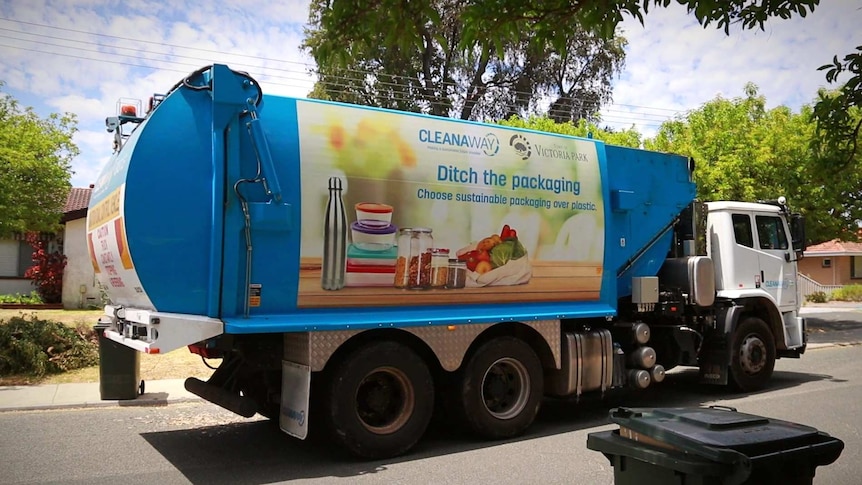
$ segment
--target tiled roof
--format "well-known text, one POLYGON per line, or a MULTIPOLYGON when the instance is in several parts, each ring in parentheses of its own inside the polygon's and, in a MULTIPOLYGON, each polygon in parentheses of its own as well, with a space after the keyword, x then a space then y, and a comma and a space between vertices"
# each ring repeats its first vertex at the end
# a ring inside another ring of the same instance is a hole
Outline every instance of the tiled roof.
POLYGON ((62 212, 67 213, 88 208, 92 188, 71 188, 62 212))
POLYGON ((805 251, 805 256, 830 255, 837 255, 841 254, 856 255, 862 255, 862 243, 855 242, 841 241, 837 239, 833 239, 833 240, 810 246, 805 251))

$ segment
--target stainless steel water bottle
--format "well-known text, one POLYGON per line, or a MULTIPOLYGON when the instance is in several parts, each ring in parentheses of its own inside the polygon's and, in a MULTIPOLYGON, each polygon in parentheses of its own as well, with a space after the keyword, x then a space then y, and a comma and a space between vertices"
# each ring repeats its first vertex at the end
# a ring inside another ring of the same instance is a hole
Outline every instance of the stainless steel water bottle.
POLYGON ((322 288, 326 290, 338 290, 344 287, 345 281, 347 236, 347 220, 342 197, 342 180, 338 177, 330 177, 328 185, 329 193, 329 199, 325 214, 323 255, 321 280, 322 288))

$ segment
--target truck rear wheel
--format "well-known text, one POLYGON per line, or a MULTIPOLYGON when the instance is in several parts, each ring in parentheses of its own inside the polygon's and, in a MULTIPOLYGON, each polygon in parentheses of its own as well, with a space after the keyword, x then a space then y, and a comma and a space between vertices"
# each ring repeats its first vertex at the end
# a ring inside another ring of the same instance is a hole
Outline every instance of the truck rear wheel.
POLYGON ((774 340, 771 332, 766 324, 761 318, 750 317, 743 320, 734 333, 733 342, 730 374, 731 382, 736 389, 745 392, 755 391, 763 388, 773 373, 776 355, 774 340))
POLYGON ((327 420, 332 438, 355 455, 366 458, 382 458, 396 456, 409 450, 423 435, 433 413, 434 403, 434 389, 432 377, 425 362, 409 348, 396 342, 376 342, 355 350, 340 361, 329 376, 327 398, 327 420))
POLYGON ((459 389, 455 400, 456 411, 461 419, 477 435, 492 439, 509 438, 520 434, 533 422, 539 410, 543 389, 543 374, 540 360, 528 344, 514 337, 500 337, 484 343, 471 355, 456 378, 459 389))

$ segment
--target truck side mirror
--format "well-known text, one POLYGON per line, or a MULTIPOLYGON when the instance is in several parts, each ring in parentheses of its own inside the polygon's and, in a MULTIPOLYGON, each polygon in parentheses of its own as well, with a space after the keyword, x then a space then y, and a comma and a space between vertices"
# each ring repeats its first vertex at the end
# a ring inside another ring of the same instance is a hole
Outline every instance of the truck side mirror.
POLYGON ((806 248, 806 243, 804 217, 800 214, 792 214, 790 220, 792 243, 793 248, 796 253, 798 259, 801 259, 806 248))

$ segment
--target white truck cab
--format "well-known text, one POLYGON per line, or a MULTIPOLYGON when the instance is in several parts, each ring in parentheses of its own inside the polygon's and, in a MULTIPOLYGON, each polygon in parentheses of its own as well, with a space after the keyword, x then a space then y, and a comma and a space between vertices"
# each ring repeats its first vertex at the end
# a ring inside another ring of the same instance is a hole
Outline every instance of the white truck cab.
POLYGON ((804 236, 799 215, 790 215, 782 197, 777 203, 707 202, 707 252, 715 264, 715 281, 718 298, 737 300, 765 299, 772 303, 764 306, 778 310, 782 324, 784 329, 772 328, 778 339, 778 349, 789 350, 801 348, 805 343, 804 323, 798 315, 800 303, 797 281, 797 262, 803 252, 804 236))

